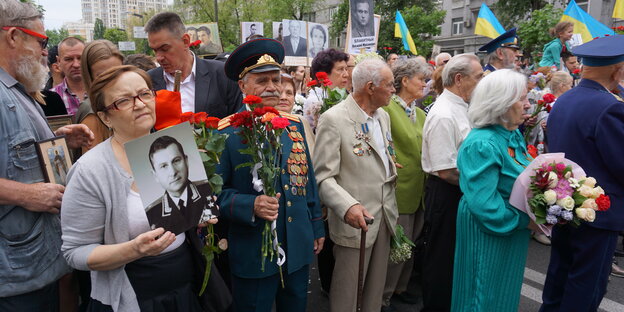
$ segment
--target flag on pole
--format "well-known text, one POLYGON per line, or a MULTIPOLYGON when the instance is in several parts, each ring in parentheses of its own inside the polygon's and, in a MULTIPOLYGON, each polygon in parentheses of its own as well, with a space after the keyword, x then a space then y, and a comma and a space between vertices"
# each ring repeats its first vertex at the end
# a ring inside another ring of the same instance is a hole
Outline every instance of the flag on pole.
MULTIPOLYGON (((564 12, 560 21, 571 21, 574 25, 574 34, 580 34, 584 44, 592 40, 596 37, 600 37, 606 35, 614 35, 614 31, 603 24, 599 22, 586 12, 579 7, 574 0, 571 0, 564 12)), ((621 2, 623 0, 617 0, 621 2)))
POLYGON ((475 27, 475 34, 480 35, 491 38, 496 38, 505 32, 505 30, 493 13, 485 3, 482 3, 478 16, 475 27))
POLYGON ((612 17, 615 18, 623 19, 624 21, 624 0, 616 0, 616 2, 614 8, 612 17))
POLYGON ((418 55, 417 49, 410 33, 400 12, 397 9, 395 20, 395 32, 394 36, 398 38, 402 38, 403 44, 405 50, 410 51, 415 55, 418 55))

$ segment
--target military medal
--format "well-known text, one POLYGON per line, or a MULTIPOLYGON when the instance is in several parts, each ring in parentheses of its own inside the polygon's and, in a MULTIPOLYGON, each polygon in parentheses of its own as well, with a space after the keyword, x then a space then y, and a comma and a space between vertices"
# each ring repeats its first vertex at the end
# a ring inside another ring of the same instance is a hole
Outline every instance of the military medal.
POLYGON ((287 167, 290 178, 290 182, 291 192, 293 196, 305 196, 306 192, 305 189, 307 182, 308 165, 305 145, 303 136, 298 130, 296 126, 290 126, 288 135, 292 142, 291 152, 287 161, 287 167))

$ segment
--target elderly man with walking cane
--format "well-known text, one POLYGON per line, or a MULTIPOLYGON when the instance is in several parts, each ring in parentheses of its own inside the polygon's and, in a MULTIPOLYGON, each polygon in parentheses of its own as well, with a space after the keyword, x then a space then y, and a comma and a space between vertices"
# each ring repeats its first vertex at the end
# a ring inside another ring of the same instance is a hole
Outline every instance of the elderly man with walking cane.
POLYGON ((377 59, 371 59, 360 62, 353 71, 353 94, 321 115, 317 129, 317 139, 314 154, 314 164, 321 200, 328 208, 329 230, 335 243, 334 252, 336 260, 330 293, 330 310, 344 312, 355 311, 358 286, 358 267, 354 264, 359 262, 360 252, 364 255, 363 277, 362 311, 380 311, 391 241, 398 216, 395 195, 396 168, 388 113, 379 108, 389 104, 390 97, 395 93, 392 72, 385 62, 377 59), (365 231, 365 245, 360 248, 361 230, 365 231), (367 224, 367 217, 376 220, 371 224, 367 224))

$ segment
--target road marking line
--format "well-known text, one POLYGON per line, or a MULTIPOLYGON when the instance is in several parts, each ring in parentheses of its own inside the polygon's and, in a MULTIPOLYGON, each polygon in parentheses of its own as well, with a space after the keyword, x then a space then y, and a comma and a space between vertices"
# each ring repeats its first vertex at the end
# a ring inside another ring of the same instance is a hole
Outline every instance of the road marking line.
MULTIPOLYGON (((539 303, 542 303, 541 296, 542 298, 542 292, 543 291, 529 285, 523 283, 521 293, 523 296, 528 298, 539 303)), ((601 310, 609 312, 619 312, 624 311, 624 304, 619 303, 614 301, 604 297, 599 307, 601 310)), ((546 275, 540 272, 533 270, 529 268, 525 267, 524 278, 537 283, 543 286, 545 281, 546 275)))

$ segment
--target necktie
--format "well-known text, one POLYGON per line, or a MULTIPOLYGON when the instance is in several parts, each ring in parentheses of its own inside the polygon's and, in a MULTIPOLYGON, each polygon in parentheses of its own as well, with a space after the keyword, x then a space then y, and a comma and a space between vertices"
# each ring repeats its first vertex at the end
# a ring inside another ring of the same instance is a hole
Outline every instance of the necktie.
POLYGON ((183 214, 185 213, 185 209, 184 200, 180 199, 178 203, 178 207, 181 213, 183 214))

